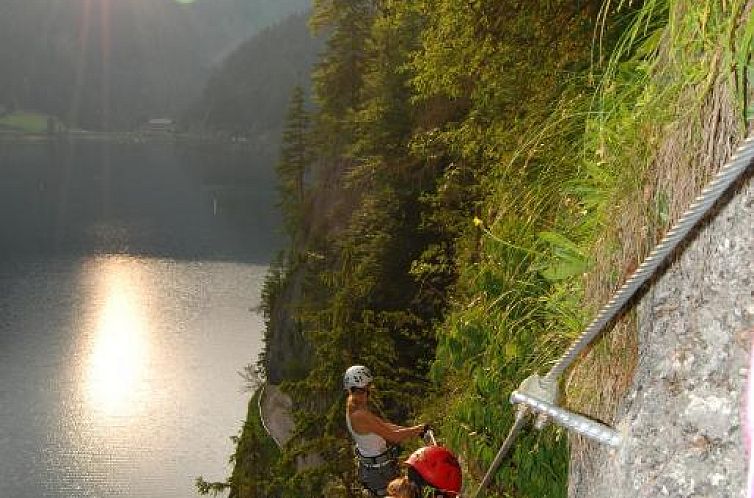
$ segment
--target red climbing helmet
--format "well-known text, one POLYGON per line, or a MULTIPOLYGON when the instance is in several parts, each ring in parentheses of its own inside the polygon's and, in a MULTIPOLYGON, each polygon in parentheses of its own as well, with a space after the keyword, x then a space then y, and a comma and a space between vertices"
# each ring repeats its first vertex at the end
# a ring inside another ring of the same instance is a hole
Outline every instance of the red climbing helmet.
POLYGON ((420 448, 410 455, 404 463, 409 466, 409 470, 413 469, 426 484, 442 492, 455 496, 460 492, 462 485, 462 476, 460 464, 454 454, 444 447, 433 445, 420 448))

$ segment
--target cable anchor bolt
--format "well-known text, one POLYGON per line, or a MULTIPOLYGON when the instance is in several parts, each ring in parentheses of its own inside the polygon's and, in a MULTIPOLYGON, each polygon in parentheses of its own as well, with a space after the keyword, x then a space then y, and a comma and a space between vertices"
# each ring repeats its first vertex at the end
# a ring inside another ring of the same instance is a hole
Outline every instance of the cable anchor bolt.
POLYGON ((579 414, 567 410, 557 405, 558 391, 556 381, 542 378, 535 374, 524 380, 517 390, 511 394, 510 402, 515 405, 524 405, 537 415, 536 428, 541 429, 549 421, 583 436, 604 444, 615 447, 619 446, 621 438, 617 431, 606 425, 579 414))

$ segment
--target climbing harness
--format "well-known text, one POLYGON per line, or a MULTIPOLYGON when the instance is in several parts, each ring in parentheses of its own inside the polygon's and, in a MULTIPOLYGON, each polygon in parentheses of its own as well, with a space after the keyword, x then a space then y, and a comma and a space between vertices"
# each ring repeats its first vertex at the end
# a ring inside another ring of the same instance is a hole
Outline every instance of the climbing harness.
POLYGON ((557 388, 559 378, 604 329, 610 324, 658 270, 670 254, 674 252, 699 222, 706 216, 721 197, 747 170, 754 159, 754 137, 749 136, 742 144, 690 206, 679 220, 665 235, 662 240, 625 283, 602 308, 595 318, 544 377, 534 375, 526 379, 511 395, 510 400, 517 408, 514 424, 472 497, 476 498, 489 483, 527 421, 529 413, 538 415, 535 427, 541 428, 547 421, 551 421, 567 429, 604 444, 615 446, 620 445, 620 435, 612 428, 583 416, 557 406, 558 393, 557 388))
POLYGON ((373 496, 382 497, 387 495, 387 485, 394 479, 400 475, 400 471, 398 465, 398 458, 400 451, 400 447, 396 446, 391 446, 382 454, 372 457, 366 457, 360 454, 357 447, 354 446, 354 452, 357 463, 357 470, 359 481, 365 489, 369 491, 373 496))
POLYGON ((354 446, 354 451, 359 463, 369 468, 381 468, 396 460, 400 453, 400 447, 394 446, 389 447, 388 450, 381 454, 373 457, 364 456, 359 452, 358 447, 354 446))

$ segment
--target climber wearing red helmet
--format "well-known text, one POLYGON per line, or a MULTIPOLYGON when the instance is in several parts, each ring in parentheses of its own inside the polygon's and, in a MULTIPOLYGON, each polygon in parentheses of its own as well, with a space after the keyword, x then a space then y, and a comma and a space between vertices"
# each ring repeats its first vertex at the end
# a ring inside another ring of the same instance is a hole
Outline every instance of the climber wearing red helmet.
POLYGON ((404 462, 408 467, 408 479, 416 485, 423 493, 428 487, 434 497, 457 497, 461 490, 462 484, 462 476, 460 464, 454 454, 442 446, 433 445, 420 448, 416 451, 404 462))

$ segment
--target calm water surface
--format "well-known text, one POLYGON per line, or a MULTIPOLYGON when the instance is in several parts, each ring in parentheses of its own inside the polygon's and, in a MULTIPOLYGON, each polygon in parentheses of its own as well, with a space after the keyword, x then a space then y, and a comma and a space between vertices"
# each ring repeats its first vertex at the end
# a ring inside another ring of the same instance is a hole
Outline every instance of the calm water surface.
POLYGON ((253 159, 239 152, 176 149, 170 146, 113 146, 90 145, 61 149, 42 146, 0 149, 0 392, 0 495, 12 497, 185 497, 195 495, 193 480, 200 475, 210 480, 222 480, 229 474, 228 458, 233 450, 229 437, 239 431, 248 400, 237 372, 255 359, 261 348, 262 318, 251 310, 257 305, 266 264, 276 246, 273 184, 270 175, 255 174, 253 159))

